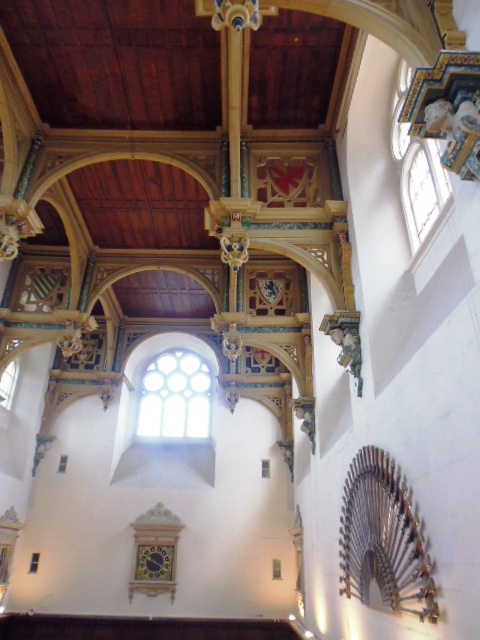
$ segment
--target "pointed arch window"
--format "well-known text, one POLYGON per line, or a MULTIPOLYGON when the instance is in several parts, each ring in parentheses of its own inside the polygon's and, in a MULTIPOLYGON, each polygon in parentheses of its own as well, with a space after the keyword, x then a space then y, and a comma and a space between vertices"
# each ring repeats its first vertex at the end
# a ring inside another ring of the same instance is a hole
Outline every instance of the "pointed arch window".
POLYGON ((210 436, 211 412, 211 403, 213 383, 212 373, 204 359, 194 352, 181 349, 176 349, 158 354, 148 365, 142 376, 142 385, 136 432, 138 437, 177 440, 206 439, 210 436))

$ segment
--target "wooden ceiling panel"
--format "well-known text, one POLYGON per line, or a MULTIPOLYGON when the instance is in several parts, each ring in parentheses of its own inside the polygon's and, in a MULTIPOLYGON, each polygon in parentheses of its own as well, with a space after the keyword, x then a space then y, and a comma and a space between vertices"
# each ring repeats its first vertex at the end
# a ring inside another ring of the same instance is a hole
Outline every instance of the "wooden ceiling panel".
POLYGON ((129 249, 218 249, 218 241, 210 237, 204 229, 204 209, 208 204, 208 195, 198 181, 180 169, 167 164, 136 160, 128 161, 124 160, 90 165, 78 170, 67 177, 94 244, 102 248, 129 249))
POLYGON ((47 201, 42 200, 37 203, 35 209, 41 220, 44 226, 44 230, 42 234, 38 236, 27 238, 26 241, 29 245, 48 245, 58 247, 60 246, 67 247, 69 244, 63 223, 55 208, 47 201))
POLYGON ((195 18, 195 4, 189 0, 87 0, 3 0, 0 4, 0 22, 43 120, 55 127, 82 128, 121 128, 161 130, 214 130, 221 122, 220 38, 207 20, 195 18))
POLYGON ((157 271, 145 271, 122 279, 113 285, 114 292, 125 316, 131 318, 192 318, 199 319, 212 317, 215 313, 215 306, 209 293, 198 283, 193 279, 183 274, 177 272, 157 271))
POLYGON ((326 122, 336 72, 340 62, 340 54, 345 31, 345 24, 332 19, 297 11, 281 11, 278 17, 265 19, 260 29, 252 35, 251 40, 248 109, 248 123, 258 128, 315 128, 326 122))

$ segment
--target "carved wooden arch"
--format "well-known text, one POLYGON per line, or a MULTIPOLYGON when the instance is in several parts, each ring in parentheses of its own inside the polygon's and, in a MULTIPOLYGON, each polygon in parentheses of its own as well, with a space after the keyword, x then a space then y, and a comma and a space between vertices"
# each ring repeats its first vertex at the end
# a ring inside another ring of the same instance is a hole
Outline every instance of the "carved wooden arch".
POLYGON ((258 349, 266 350, 283 363, 291 373, 297 384, 300 396, 306 395, 306 385, 305 376, 303 376, 300 368, 293 358, 280 346, 265 339, 254 337, 261 334, 241 333, 242 342, 244 346, 249 346, 258 349))
POLYGON ((269 0, 268 5, 280 8, 303 11, 339 20, 358 28, 376 37, 395 50, 413 66, 432 65, 442 45, 436 30, 433 18, 429 13, 427 2, 415 2, 415 9, 423 13, 422 30, 415 29, 413 25, 390 11, 378 5, 374 1, 356 0, 294 0, 269 0))
POLYGON ((278 421, 280 427, 282 439, 287 439, 292 437, 287 432, 287 428, 282 419, 282 412, 278 406, 267 397, 259 394, 256 394, 254 389, 240 387, 239 391, 241 399, 247 398, 258 402, 267 408, 274 416, 278 421))
POLYGON ((28 200, 33 207, 48 189, 60 179, 80 168, 94 164, 119 160, 144 160, 168 164, 183 170, 200 183, 208 194, 209 199, 218 199, 218 188, 213 179, 200 167, 188 159, 173 153, 144 151, 136 147, 134 154, 131 150, 102 151, 97 149, 67 159, 52 170, 40 176, 29 189, 28 200))
POLYGON ((90 313, 96 301, 111 285, 120 280, 136 273, 147 271, 163 271, 176 272, 190 277, 198 283, 209 293, 213 300, 217 314, 221 312, 221 301, 219 292, 214 287, 210 281, 200 273, 191 268, 165 265, 136 265, 122 268, 108 276, 98 284, 89 296, 86 307, 89 313, 90 313))
POLYGON ((53 434, 54 430, 54 426, 60 414, 69 406, 78 400, 88 397, 98 395, 100 386, 95 387, 88 385, 83 385, 81 389, 64 389, 65 398, 57 398, 54 406, 50 410, 46 416, 45 412, 42 421, 42 426, 39 434, 45 437, 53 434))
POLYGON ((135 341, 122 355, 119 371, 123 373, 130 357, 135 350, 145 341, 157 335, 172 333, 179 333, 195 337, 205 343, 206 346, 212 350, 218 365, 219 372, 222 373, 225 363, 225 358, 221 352, 221 348, 214 344, 203 335, 192 330, 184 329, 177 327, 173 329, 170 327, 166 327, 146 333, 135 341))
POLYGON ((16 183, 21 167, 19 167, 19 157, 15 123, 13 115, 7 99, 6 92, 0 82, 0 122, 2 131, 4 158, 4 165, 3 174, 0 186, 0 193, 5 194, 12 195, 15 189, 16 183))
POLYGON ((115 346, 115 325, 113 319, 113 311, 109 302, 105 296, 100 295, 98 298, 103 308, 104 312, 106 327, 106 338, 107 344, 105 360, 105 364, 106 370, 110 370, 113 365, 115 346))
POLYGON ((41 346, 46 344, 55 343, 58 337, 58 331, 52 331, 44 331, 43 333, 48 334, 45 336, 36 336, 27 338, 23 340, 19 336, 20 343, 3 356, 0 361, 0 378, 4 372, 8 365, 26 352, 38 346, 41 346))
POLYGON ((83 277, 83 271, 81 262, 82 256, 82 252, 78 244, 77 235, 76 231, 72 223, 72 219, 69 212, 60 197, 50 191, 42 196, 41 200, 48 202, 54 207, 62 222, 66 233, 69 244, 71 275, 71 286, 72 286, 70 298, 71 304, 76 306, 75 301, 78 301, 80 294, 83 277))
POLYGON ((291 259, 301 265, 311 273, 316 276, 323 285, 332 307, 338 309, 345 309, 345 302, 343 292, 333 276, 324 265, 317 260, 306 250, 293 244, 287 240, 257 238, 253 237, 249 239, 249 249, 258 249, 282 255, 291 259))

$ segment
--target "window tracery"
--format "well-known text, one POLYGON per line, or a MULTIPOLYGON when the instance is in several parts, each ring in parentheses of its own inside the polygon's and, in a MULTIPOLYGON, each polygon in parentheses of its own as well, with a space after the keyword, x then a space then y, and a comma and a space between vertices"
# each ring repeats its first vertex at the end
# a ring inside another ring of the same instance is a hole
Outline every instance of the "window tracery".
POLYGON ((147 367, 142 378, 142 386, 137 425, 137 436, 145 437, 179 439, 208 438, 210 431, 212 377, 209 367, 203 359, 194 352, 180 349, 160 353, 147 367))

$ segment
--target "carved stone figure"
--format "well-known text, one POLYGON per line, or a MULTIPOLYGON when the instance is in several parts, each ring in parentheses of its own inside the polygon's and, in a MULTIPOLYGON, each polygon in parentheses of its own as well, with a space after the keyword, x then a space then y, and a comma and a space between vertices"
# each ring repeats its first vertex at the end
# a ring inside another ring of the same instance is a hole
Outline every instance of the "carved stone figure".
POLYGON ((467 117, 473 118, 476 123, 480 125, 480 115, 478 107, 472 102, 468 100, 461 103, 458 108, 457 112, 454 112, 453 105, 447 100, 440 98, 425 108, 425 123, 427 131, 431 133, 437 133, 446 132, 448 140, 453 140, 453 135, 460 125, 462 118, 467 117))
POLYGON ((342 329, 338 328, 335 328, 331 330, 329 335, 331 339, 336 345, 341 346, 344 344, 344 333, 342 329))

